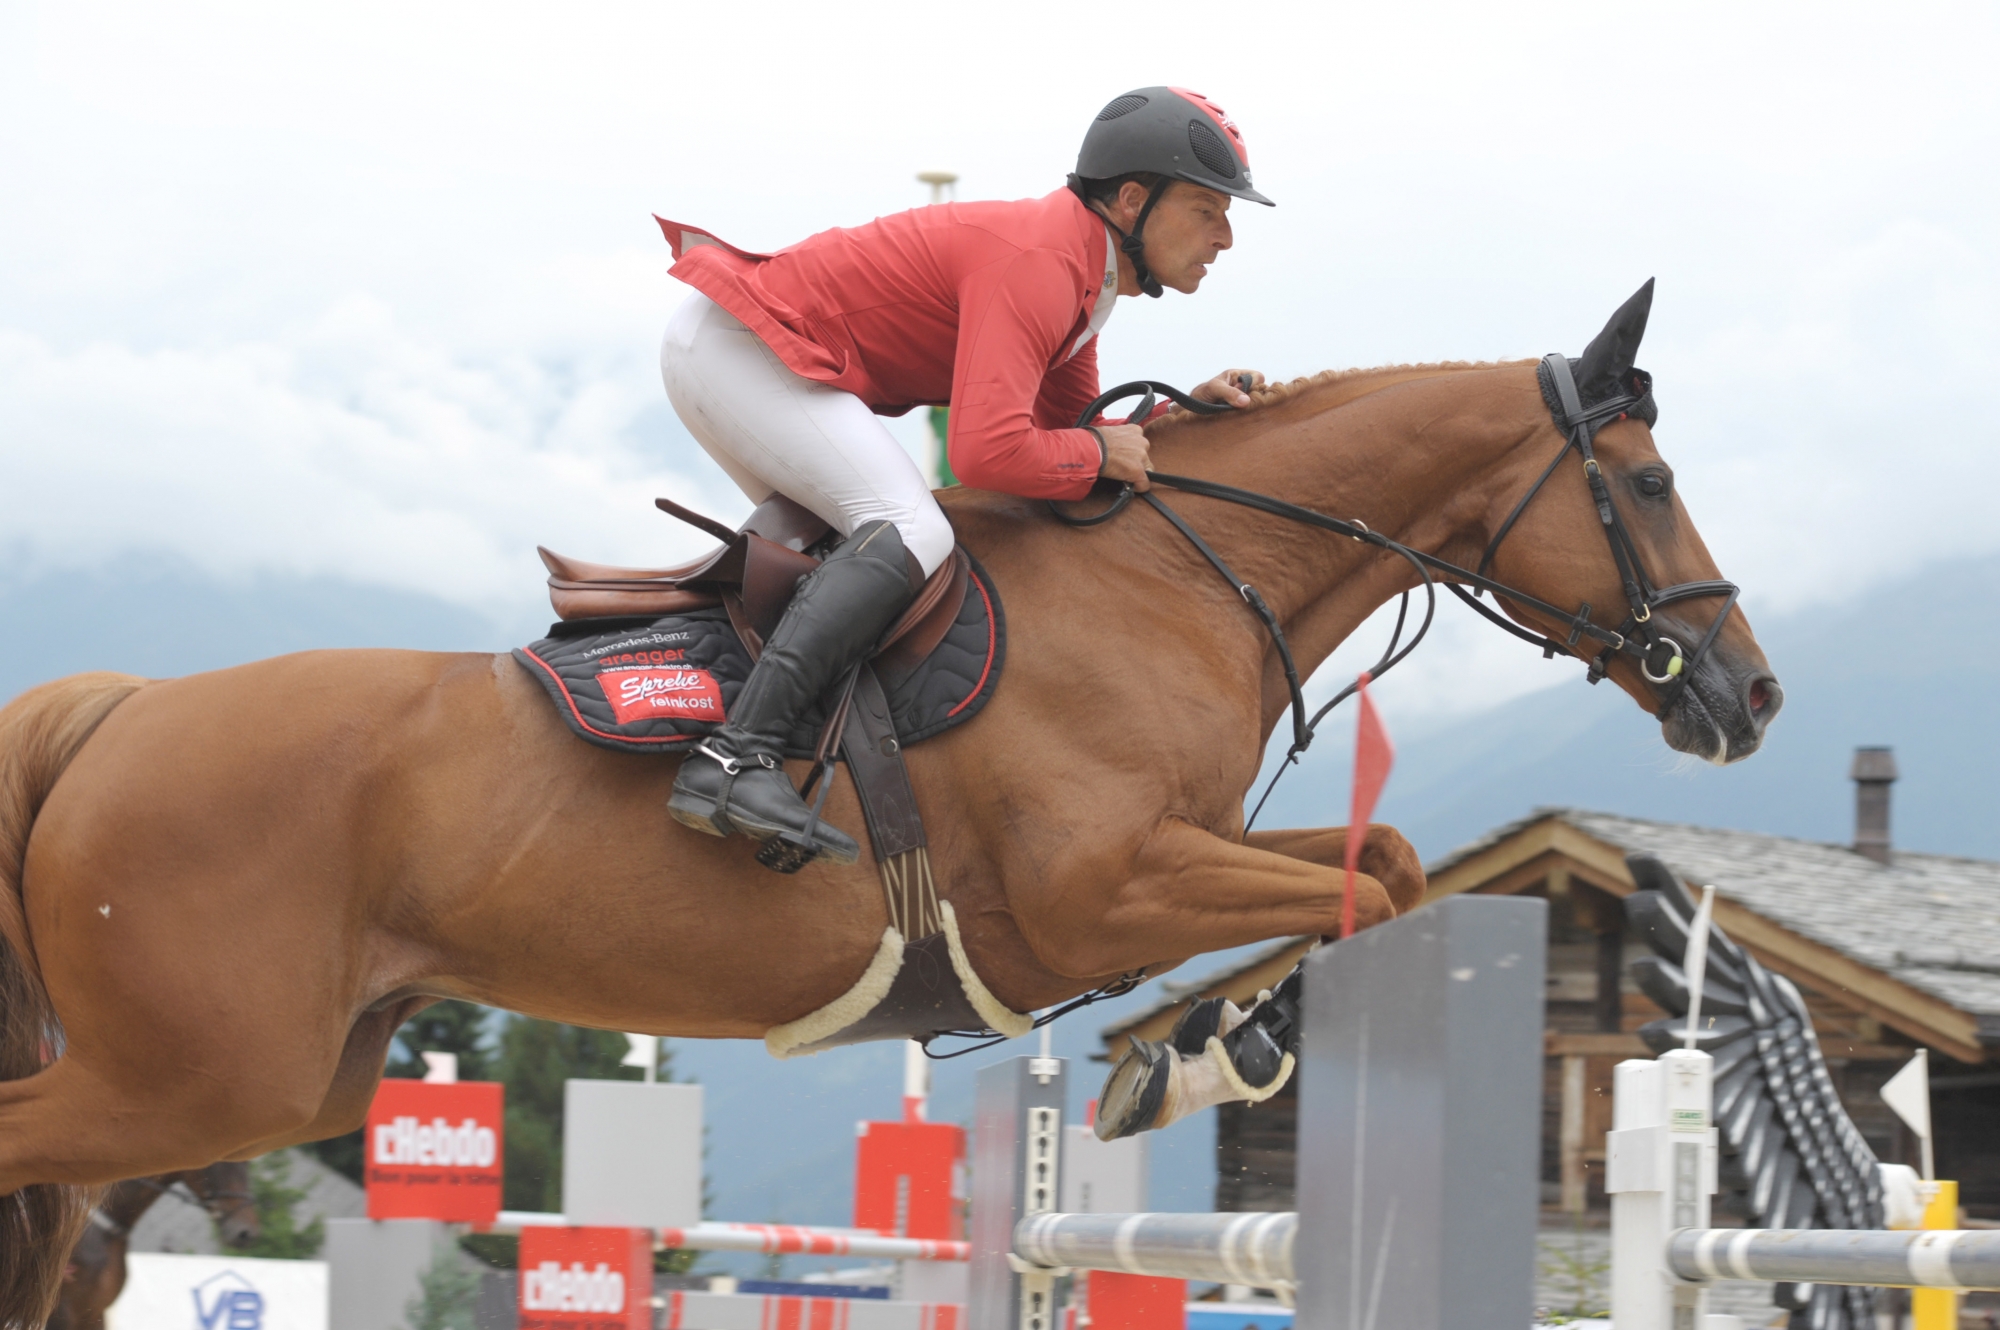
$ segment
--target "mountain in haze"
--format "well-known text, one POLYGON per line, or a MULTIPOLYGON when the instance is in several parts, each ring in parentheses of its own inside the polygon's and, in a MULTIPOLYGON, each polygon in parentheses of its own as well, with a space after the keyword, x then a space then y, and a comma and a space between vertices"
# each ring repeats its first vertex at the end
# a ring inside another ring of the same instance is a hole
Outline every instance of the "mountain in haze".
MULTIPOLYGON (((1620 691, 1585 686, 1580 666, 1550 665, 1552 687, 1426 732, 1419 717, 1387 717, 1404 735, 1379 816, 1407 832, 1428 860, 1540 805, 1560 804, 1845 843, 1851 835, 1852 797, 1846 766, 1856 744, 1893 744, 1903 773, 1895 792, 1894 839, 1906 848, 2000 859, 2000 821, 1992 814, 2000 773, 2000 557, 1943 565, 1837 605, 1759 621, 1759 635, 1787 697, 1762 753, 1726 770, 1684 760, 1664 749, 1656 724, 1620 691)), ((175 560, 129 560, 87 573, 0 576, 0 620, 10 625, 17 648, 0 659, 0 696, 77 669, 114 668, 155 676, 179 674, 316 646, 383 646, 499 650, 538 634, 540 623, 505 626, 439 599, 322 579, 260 577, 223 583, 175 560)), ((898 1113, 902 1048, 876 1044, 778 1063, 753 1042, 677 1041, 676 1070, 706 1086, 709 1165, 718 1218, 841 1224, 850 1213, 855 1122, 898 1113)), ((1264 825, 1320 825, 1344 819, 1353 732, 1330 725, 1303 764, 1278 786, 1264 825)), ((1202 1114, 1153 1140, 1153 1206, 1203 1210, 1211 1206, 1213 1114, 1202 1114)), ((1101 1080, 1097 1030, 1162 994, 1160 983, 1076 1014, 1053 1026, 1054 1052, 1071 1058, 1070 1112, 1079 1116, 1101 1080)), ((973 1070, 1026 1049, 1018 1044, 937 1064, 932 1117, 969 1123, 973 1070)), ((1201 957, 1171 978, 1186 981, 1227 960, 1201 957)))
MULTIPOLYGON (((152 677, 172 677, 314 648, 407 647, 434 650, 503 650, 515 645, 506 629, 482 615, 434 597, 320 577, 307 578, 260 574, 236 580, 218 579, 173 556, 123 558, 95 569, 0 573, 0 621, 8 625, 15 649, 0 655, 0 698, 38 683, 86 670, 112 670, 152 677)), ((516 632, 534 632, 533 623, 516 632)))

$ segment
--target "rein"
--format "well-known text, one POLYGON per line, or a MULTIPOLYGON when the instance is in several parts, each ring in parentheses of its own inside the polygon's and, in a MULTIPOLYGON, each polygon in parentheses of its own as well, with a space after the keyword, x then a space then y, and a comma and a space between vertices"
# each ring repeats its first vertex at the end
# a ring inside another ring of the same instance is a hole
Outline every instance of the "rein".
MULTIPOLYGON (((1294 736, 1285 758, 1245 823, 1247 833, 1282 775, 1310 745, 1322 720, 1367 680, 1376 679, 1408 657, 1427 634, 1435 616, 1438 580, 1488 621, 1542 650, 1545 660, 1575 648, 1585 636, 1604 647, 1589 661, 1588 683, 1600 682, 1618 653, 1636 656, 1646 680, 1665 689, 1655 717, 1664 723, 1715 642, 1741 590, 1736 584, 1716 579, 1655 588, 1612 498, 1593 450, 1594 435, 1608 422, 1651 410, 1651 377, 1635 370, 1636 391, 1583 407, 1568 359, 1556 352, 1544 357, 1537 370, 1556 425, 1565 435, 1564 445, 1496 531, 1476 569, 1468 569, 1374 531, 1359 519, 1340 519, 1263 494, 1207 480, 1156 472, 1149 477, 1155 485, 1239 505, 1369 544, 1407 559, 1419 576, 1427 600, 1422 620, 1408 643, 1399 645, 1407 622, 1410 592, 1405 590, 1391 641, 1376 664, 1307 719, 1301 682, 1288 641, 1267 602, 1184 519, 1153 492, 1138 494, 1127 482, 1104 510, 1087 517, 1071 516, 1049 499, 1049 511, 1067 526, 1088 527, 1108 521, 1129 506, 1135 494, 1167 519, 1239 593, 1264 627, 1279 655, 1290 694, 1294 736), (1574 613, 1485 576, 1493 557, 1522 514, 1572 449, 1578 453, 1630 610, 1617 630, 1597 626, 1585 601, 1574 613), (1653 609, 1703 596, 1724 596, 1724 603, 1692 654, 1651 625, 1653 609), (1569 628, 1564 640, 1523 629, 1475 598, 1486 593, 1536 612, 1569 628), (1663 649, 1669 654, 1659 674, 1653 670, 1653 657, 1663 649)), ((1196 415, 1221 415, 1237 408, 1200 401, 1164 383, 1141 379, 1104 392, 1081 413, 1079 427, 1095 419, 1110 403, 1144 395, 1131 419, 1143 421, 1161 395, 1196 415)))
MULTIPOLYGON (((1651 421, 1651 377, 1634 370, 1637 391, 1583 408, 1567 358, 1552 352, 1537 367, 1553 420, 1566 437, 1562 448, 1514 507, 1487 546, 1476 569, 1468 569, 1374 531, 1359 519, 1336 518, 1271 496, 1200 478, 1152 472, 1152 484, 1242 506, 1377 547, 1409 561, 1427 597, 1421 622, 1405 644, 1411 591, 1404 591, 1389 645, 1375 664, 1307 718, 1301 678, 1279 619, 1255 586, 1238 576, 1223 557, 1155 492, 1139 493, 1125 482, 1105 509, 1087 516, 1073 516, 1048 499, 1050 514, 1070 527, 1092 527, 1114 519, 1139 497, 1167 520, 1236 591, 1264 627, 1280 659, 1289 692, 1294 734, 1285 759, 1244 823, 1247 834, 1282 776, 1309 747, 1323 718, 1361 688, 1405 660, 1425 638, 1434 619, 1440 583, 1494 625, 1542 650, 1545 660, 1574 649, 1586 636, 1604 648, 1589 660, 1588 683, 1602 681, 1617 653, 1635 656, 1646 679, 1665 690, 1655 717, 1664 722, 1712 647, 1740 592, 1736 584, 1718 580, 1654 587, 1611 496, 1592 447, 1601 426, 1634 413, 1651 421), (1522 514, 1571 451, 1577 451, 1628 602, 1629 615, 1616 631, 1595 624, 1587 601, 1573 613, 1486 576, 1486 569, 1522 514), (1692 654, 1651 626, 1652 610, 1690 598, 1725 596, 1723 605, 1692 654), (1532 610, 1569 628, 1563 641, 1522 628, 1475 598, 1486 593, 1532 610), (1652 668, 1653 655, 1664 648, 1670 655, 1657 675, 1652 668)), ((1143 397, 1129 419, 1142 422, 1162 396, 1196 415, 1222 415, 1237 408, 1200 401, 1162 382, 1140 379, 1102 393, 1079 415, 1078 428, 1088 426, 1112 402, 1143 397)), ((1036 1029, 1086 1005, 1130 992, 1146 979, 1144 970, 1126 974, 1035 1019, 1036 1029)), ((943 1031, 947 1035, 979 1040, 949 1053, 933 1053, 925 1040, 925 1056, 942 1061, 1001 1043, 1006 1037, 990 1031, 943 1031)))

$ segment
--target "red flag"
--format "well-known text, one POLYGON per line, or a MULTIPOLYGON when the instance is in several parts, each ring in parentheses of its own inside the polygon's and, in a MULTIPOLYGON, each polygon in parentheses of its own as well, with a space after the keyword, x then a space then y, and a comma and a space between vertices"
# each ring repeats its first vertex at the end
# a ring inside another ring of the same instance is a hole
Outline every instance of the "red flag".
POLYGON ((1367 691, 1370 676, 1365 671, 1359 678, 1357 740, 1350 823, 1345 856, 1346 881, 1342 905, 1341 938, 1350 937, 1355 930, 1354 888, 1359 856, 1374 809, 1393 764, 1394 749, 1382 721, 1367 691))

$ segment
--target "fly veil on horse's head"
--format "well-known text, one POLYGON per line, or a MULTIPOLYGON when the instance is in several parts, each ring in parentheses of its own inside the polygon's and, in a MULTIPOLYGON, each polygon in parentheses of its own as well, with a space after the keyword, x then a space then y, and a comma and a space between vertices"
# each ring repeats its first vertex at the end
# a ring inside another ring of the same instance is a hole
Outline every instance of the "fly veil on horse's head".
MULTIPOLYGON (((1634 366, 1651 307, 1654 285, 1651 278, 1619 308, 1575 362, 1553 352, 1536 366, 1541 397, 1564 443, 1495 529, 1476 570, 1484 575, 1520 520, 1572 451, 1577 454, 1626 612, 1614 630, 1594 621, 1589 601, 1554 625, 1520 619, 1543 633, 1544 652, 1573 651, 1590 659, 1589 681, 1596 684, 1622 665, 1617 682, 1656 714, 1672 747, 1725 763, 1753 752, 1782 699, 1775 680, 1746 653, 1718 647, 1740 592, 1735 584, 1716 578, 1705 551, 1688 539, 1670 476, 1645 440, 1634 453, 1630 435, 1616 446, 1629 465, 1602 464, 1596 450, 1599 432, 1628 419, 1650 427, 1658 420, 1651 375, 1634 366), (1673 573, 1670 562, 1703 569, 1688 581, 1655 580, 1654 573, 1673 573), (1692 607, 1658 618, 1654 612, 1697 600, 1710 608, 1692 607)), ((1537 535, 1516 534, 1533 548, 1560 549, 1548 512, 1537 535)), ((1460 590, 1460 598, 1503 627, 1508 624, 1460 590)), ((1520 599, 1501 595, 1510 615, 1520 618, 1520 599)), ((1598 593, 1600 616, 1617 603, 1598 593)))
MULTIPOLYGON (((1650 427, 1657 423, 1657 407, 1652 394, 1652 376, 1633 365, 1647 325, 1654 292, 1655 280, 1649 278, 1614 314, 1571 367, 1578 396, 1586 409, 1613 398, 1629 394, 1639 399, 1623 412, 1650 427)), ((1564 408, 1546 367, 1541 375, 1543 396, 1552 414, 1561 419, 1564 408)))

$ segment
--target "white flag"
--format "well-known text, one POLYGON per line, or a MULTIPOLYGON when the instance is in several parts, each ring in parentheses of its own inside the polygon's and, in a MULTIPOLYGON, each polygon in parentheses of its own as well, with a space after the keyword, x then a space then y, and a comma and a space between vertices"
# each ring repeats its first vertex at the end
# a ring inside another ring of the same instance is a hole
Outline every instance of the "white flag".
POLYGON ((626 1037, 630 1046, 628 1053, 621 1061, 621 1066, 639 1067, 647 1071, 650 1080, 657 1065, 658 1055, 658 1036, 627 1033, 626 1037))
POLYGON ((1928 1050, 1920 1047, 1906 1066, 1881 1087, 1880 1097, 1910 1128, 1919 1138, 1923 1180, 1929 1182, 1935 1178, 1928 1076, 1928 1050))

